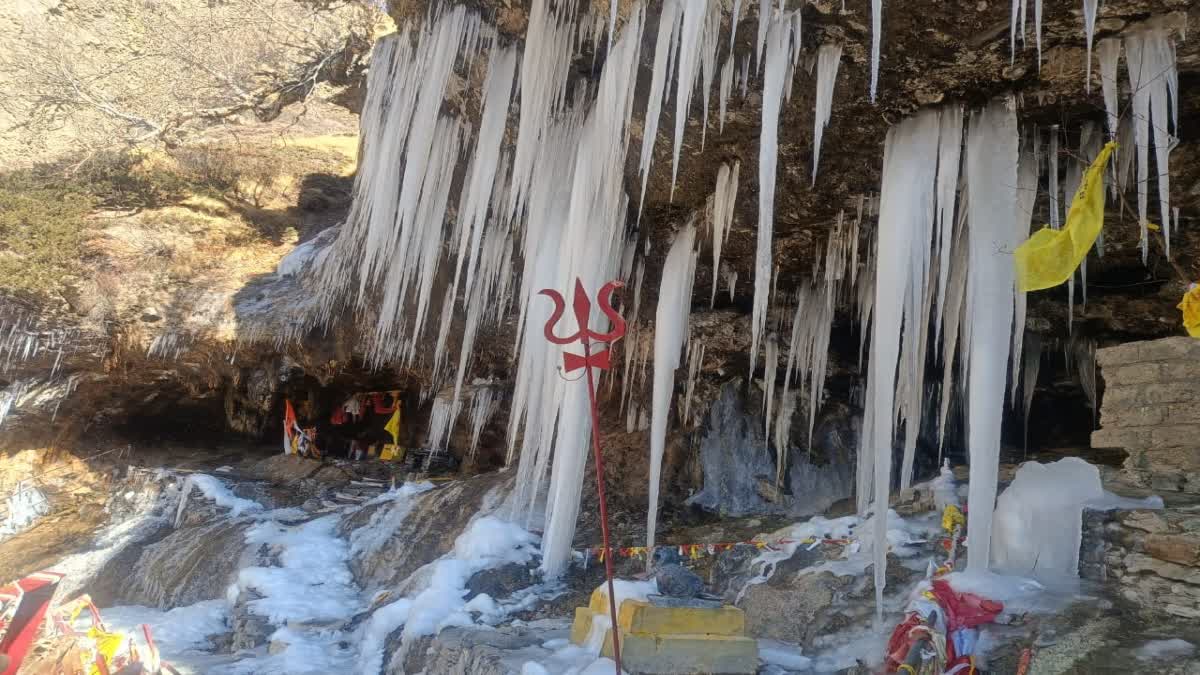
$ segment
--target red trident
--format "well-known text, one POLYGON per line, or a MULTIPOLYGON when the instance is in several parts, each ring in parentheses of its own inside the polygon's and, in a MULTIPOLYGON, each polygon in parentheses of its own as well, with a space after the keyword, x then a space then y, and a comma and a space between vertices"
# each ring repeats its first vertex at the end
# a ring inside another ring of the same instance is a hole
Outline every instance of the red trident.
POLYGON ((624 336, 626 329, 624 319, 611 307, 611 295, 615 289, 623 287, 623 282, 615 280, 604 285, 596 296, 600 309, 614 325, 608 333, 598 333, 589 329, 590 301, 581 281, 577 278, 575 284, 573 308, 579 330, 568 337, 556 337, 553 329, 564 313, 565 303, 561 294, 551 289, 543 289, 539 293, 549 297, 556 306, 544 329, 544 335, 552 344, 565 345, 578 341, 582 343, 583 356, 564 351, 564 370, 569 373, 582 367, 586 373, 592 420, 592 434, 603 543, 603 553, 607 579, 614 657, 617 675, 621 674, 621 663, 617 607, 613 583, 612 554, 609 535, 601 445, 599 433, 599 418, 593 368, 607 370, 610 366, 611 347, 595 354, 591 353, 591 342, 594 341, 611 345, 624 336))

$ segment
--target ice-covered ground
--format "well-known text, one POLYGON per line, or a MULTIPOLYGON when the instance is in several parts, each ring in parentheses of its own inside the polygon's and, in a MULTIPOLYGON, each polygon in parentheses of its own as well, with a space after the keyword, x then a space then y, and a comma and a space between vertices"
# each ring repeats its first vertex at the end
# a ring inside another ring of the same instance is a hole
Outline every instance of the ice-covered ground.
MULTIPOLYGON (((140 624, 149 624, 163 658, 184 673, 240 674, 357 672, 375 675, 383 667, 386 638, 399 628, 404 642, 453 626, 492 626, 556 589, 538 585, 500 602, 483 593, 468 601, 466 584, 475 572, 511 563, 525 564, 535 558, 539 537, 491 513, 501 500, 491 498, 455 542, 453 551, 414 572, 414 592, 375 609, 367 619, 347 628, 350 618, 372 607, 372 598, 356 585, 348 564, 352 556, 383 546, 411 510, 413 500, 434 487, 429 484, 406 484, 370 501, 372 505, 389 502, 386 518, 373 519, 346 538, 336 532, 341 518, 361 506, 295 523, 304 513, 296 509, 267 510, 257 502, 237 496, 219 479, 197 473, 185 480, 186 493, 194 489, 226 511, 225 517, 254 520, 245 535, 247 545, 271 550, 273 564, 241 568, 225 597, 164 611, 146 607, 120 606, 101 610, 108 627, 129 633, 138 644, 143 640, 140 624), (269 621, 274 629, 267 646, 233 655, 215 654, 208 637, 229 631, 231 610, 243 591, 253 591, 246 608, 269 621)), ((103 534, 92 551, 72 556, 54 567, 81 579, 151 527, 158 527, 177 512, 180 490, 166 489, 156 510, 150 500, 130 517, 103 534)), ((550 672, 566 672, 556 666, 569 661, 589 668, 598 656, 565 649, 554 651, 550 672)))

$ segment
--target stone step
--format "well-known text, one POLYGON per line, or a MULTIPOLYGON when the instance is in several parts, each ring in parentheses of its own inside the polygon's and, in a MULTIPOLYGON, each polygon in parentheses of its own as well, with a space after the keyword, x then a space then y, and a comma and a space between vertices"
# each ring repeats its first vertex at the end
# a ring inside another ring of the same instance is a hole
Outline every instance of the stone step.
MULTIPOLYGON (((703 634, 687 635, 662 635, 621 631, 621 652, 623 670, 635 675, 678 675, 708 673, 718 673, 727 675, 744 674, 751 675, 757 672, 758 666, 757 642, 749 637, 703 634)), ((612 659, 611 630, 608 632, 601 655, 612 659)))

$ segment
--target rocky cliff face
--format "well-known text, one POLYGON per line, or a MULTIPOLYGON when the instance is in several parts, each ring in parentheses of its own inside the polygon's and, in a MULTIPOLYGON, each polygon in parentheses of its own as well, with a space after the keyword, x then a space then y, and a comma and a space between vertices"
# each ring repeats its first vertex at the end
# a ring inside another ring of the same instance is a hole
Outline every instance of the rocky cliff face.
MULTIPOLYGON (((7 301, 1 308, 4 395, 15 402, 4 425, 5 445, 21 446, 21 435, 44 433, 44 418, 58 410, 53 426, 97 429, 192 410, 191 419, 257 437, 273 426, 281 393, 290 388, 355 390, 384 378, 418 391, 431 386, 429 358, 418 358, 410 368, 375 374, 359 366, 370 342, 357 329, 351 308, 335 308, 325 323, 309 330, 300 309, 313 298, 311 289, 275 267, 296 240, 238 241, 236 232, 204 227, 150 228, 117 218, 98 237, 94 299, 52 307, 7 301), (204 265, 155 271, 149 260, 183 258, 184 251, 204 265)), ((1032 18, 1010 54, 1010 3, 987 1, 949 8, 942 2, 883 4, 878 100, 868 100, 872 18, 867 0, 786 2, 785 9, 802 12, 801 59, 781 113, 773 250, 778 290, 788 292, 806 279, 840 213, 853 218, 860 203, 879 189, 882 146, 888 127, 920 107, 957 100, 972 106, 1006 93, 1015 93, 1022 125, 1063 130, 1063 158, 1070 156, 1085 121, 1103 127, 1106 115, 1095 53, 1088 81, 1083 17, 1078 2, 1045 1, 1038 49, 1032 18), (844 47, 814 183, 812 175, 818 46, 838 42, 844 47)), ((695 341, 706 343, 705 360, 696 377, 694 415, 679 426, 690 434, 723 385, 740 375, 748 392, 759 373, 748 373, 748 317, 752 302, 758 215, 762 80, 755 62, 759 4, 742 1, 740 18, 723 22, 720 35, 737 34, 717 51, 716 64, 749 62, 747 88, 731 94, 722 130, 715 82, 703 131, 698 90, 686 122, 676 181, 671 175, 675 107, 667 106, 659 123, 642 217, 636 227, 637 247, 646 252, 640 316, 645 327, 640 342, 625 347, 644 350, 651 332, 662 266, 671 234, 693 213, 705 209, 723 162, 740 161, 741 183, 719 270, 701 254, 692 298, 695 341), (713 311, 705 310, 715 278, 720 288, 713 311)), ((1106 214, 1105 256, 1089 258, 1087 305, 1077 287, 1071 320, 1065 290, 1031 294, 1027 330, 1050 342, 1072 338, 1108 344, 1180 333, 1176 304, 1186 282, 1200 274, 1200 242, 1192 231, 1200 201, 1200 147, 1191 132, 1200 125, 1200 44, 1193 31, 1177 41, 1180 143, 1171 151, 1170 195, 1180 214, 1173 233, 1170 260, 1153 240, 1147 265, 1141 262, 1133 190, 1106 214)), ((1099 9, 1094 40, 1128 35, 1152 20, 1177 31, 1200 22, 1200 9, 1185 0, 1110 0, 1099 9)), ((859 332, 844 308, 835 317, 828 399, 844 406, 841 417, 853 418, 859 332)), ((650 3, 638 68, 632 148, 625 167, 625 192, 634 199, 642 192, 637 157, 654 54, 653 36, 664 3, 650 3)), ((513 378, 515 325, 508 320, 482 334, 470 375, 507 383, 513 378)), ((615 392, 605 392, 606 415, 628 435, 614 444, 632 456, 646 451, 637 414, 648 414, 649 379, 632 377, 633 424, 615 392)), ((503 40, 520 43, 529 24, 530 3, 469 2, 493 20, 503 40)), ((455 79, 448 105, 470 120, 478 118, 483 71, 455 79)), ((317 254, 325 241, 311 238, 340 217, 334 207, 315 220, 294 212, 301 241, 315 242, 292 262, 317 254)), ((592 48, 586 39, 571 77, 593 81, 607 57, 603 38, 592 48)), ((691 458, 700 444, 684 443, 673 471, 691 471, 682 485, 699 488, 701 475, 691 458)), ((426 16, 428 2, 392 2, 392 13, 399 24, 426 16)), ((330 200, 302 190, 293 197, 301 212, 330 200)), ((1041 184, 1033 222, 1047 221, 1048 186, 1041 184)), ((1041 396, 1082 398, 1053 383, 1042 388, 1041 396)), ((596 0, 579 7, 607 19, 609 3, 596 0)), ((618 1, 618 26, 626 22, 634 3, 618 1)), ((1120 101, 1124 111, 1131 95, 1122 65, 1120 101)), ((509 148, 516 134, 515 105, 503 144, 509 148)), ((449 333, 453 354, 461 316, 454 316, 449 333)), ((507 401, 494 419, 493 432, 506 420, 507 401)), ((1051 381, 1061 380, 1070 368, 1055 364, 1051 381)), ((652 349, 635 355, 643 371, 652 349)), ((199 203, 186 207, 202 215, 211 205, 199 203)), ((865 219, 863 242, 874 225, 865 219)), ((805 427, 803 405, 795 426, 805 427)))

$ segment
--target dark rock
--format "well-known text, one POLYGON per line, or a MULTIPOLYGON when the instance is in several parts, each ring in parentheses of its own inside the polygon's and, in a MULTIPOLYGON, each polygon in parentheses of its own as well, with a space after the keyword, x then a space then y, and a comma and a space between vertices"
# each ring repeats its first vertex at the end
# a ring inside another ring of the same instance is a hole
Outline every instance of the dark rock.
POLYGON ((516 591, 530 586, 536 579, 535 573, 536 564, 532 563, 525 565, 510 563, 497 568, 483 570, 472 575, 466 586, 468 590, 468 600, 480 594, 486 594, 495 599, 501 599, 506 598, 516 591))

